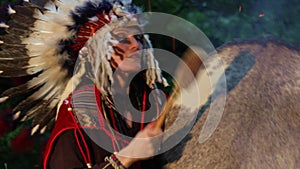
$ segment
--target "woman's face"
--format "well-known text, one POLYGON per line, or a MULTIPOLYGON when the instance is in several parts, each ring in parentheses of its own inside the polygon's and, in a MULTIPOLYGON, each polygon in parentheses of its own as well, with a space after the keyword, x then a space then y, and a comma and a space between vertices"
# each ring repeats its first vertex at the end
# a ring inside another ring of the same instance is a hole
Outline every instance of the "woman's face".
POLYGON ((120 69, 121 71, 128 72, 136 72, 141 70, 141 61, 142 57, 140 49, 142 49, 142 45, 140 40, 137 37, 138 33, 139 35, 141 31, 134 27, 124 27, 126 28, 121 28, 115 29, 112 33, 113 37, 117 40, 119 41, 119 43, 113 46, 115 52, 113 54, 112 52, 111 65, 114 69, 120 69))

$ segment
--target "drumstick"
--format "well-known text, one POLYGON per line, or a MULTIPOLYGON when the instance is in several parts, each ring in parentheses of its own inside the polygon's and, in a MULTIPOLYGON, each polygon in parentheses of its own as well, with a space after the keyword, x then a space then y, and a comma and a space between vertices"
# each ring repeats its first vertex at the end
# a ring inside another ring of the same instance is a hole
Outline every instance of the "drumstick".
POLYGON ((196 55, 200 53, 201 55, 206 53, 201 49, 197 48, 196 47, 197 53, 197 54, 192 50, 196 48, 188 48, 186 52, 184 54, 182 58, 183 63, 180 63, 176 70, 175 74, 175 78, 176 80, 184 82, 179 88, 178 84, 174 80, 173 82, 174 86, 171 94, 169 98, 163 108, 161 113, 156 122, 155 127, 157 128, 161 128, 168 114, 171 110, 173 106, 175 101, 177 98, 180 91, 180 87, 184 88, 186 87, 192 82, 202 66, 203 65, 199 55, 196 55), (186 72, 182 71, 182 66, 184 66, 184 64, 188 67, 194 76, 193 77, 190 76, 186 76, 186 72))

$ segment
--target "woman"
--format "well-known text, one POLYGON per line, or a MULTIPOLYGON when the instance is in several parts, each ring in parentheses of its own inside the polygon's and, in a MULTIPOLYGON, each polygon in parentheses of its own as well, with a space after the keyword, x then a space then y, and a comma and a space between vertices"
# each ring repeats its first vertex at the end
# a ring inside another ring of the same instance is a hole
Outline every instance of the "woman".
MULTIPOLYGON (((158 153, 160 143, 158 139, 152 138, 162 134, 162 128, 154 128, 154 122, 148 119, 155 119, 159 116, 160 105, 156 104, 155 112, 149 112, 145 113, 149 108, 151 104, 147 101, 151 88, 146 84, 147 73, 142 71, 143 57, 143 45, 149 45, 143 35, 136 21, 131 21, 125 25, 114 29, 111 33, 113 41, 118 41, 112 45, 111 58, 107 60, 113 72, 113 79, 108 82, 112 87, 104 87, 103 84, 93 85, 93 80, 86 79, 78 84, 77 89, 62 105, 58 113, 58 118, 47 149, 44 164, 44 168, 54 169, 87 168, 133 168, 135 169, 148 167, 152 162, 152 168, 159 168, 159 163, 155 159, 147 160, 158 153), (83 119, 83 113, 85 118, 96 119, 93 123, 86 123, 83 119), (132 82, 129 79, 132 74, 137 74, 132 82), (114 101, 124 98, 120 100, 116 107, 114 101), (92 104, 95 105, 94 109, 88 106, 92 104), (134 109, 138 109, 138 113, 134 113, 134 109), (129 95, 130 101, 126 102, 129 95), (89 85, 85 84, 89 81, 89 85), (149 162, 141 162, 146 160, 149 162)), ((87 60, 83 61, 95 67, 94 63, 89 63, 96 57, 95 47, 104 39, 96 38, 100 33, 96 31, 94 35, 79 49, 79 56, 87 60)), ((73 44, 73 50, 79 44, 73 44)), ((160 99, 159 96, 154 96, 154 99, 160 99)), ((106 76, 98 78, 102 81, 106 76)))
MULTIPOLYGON (((127 108, 118 108, 127 112, 123 115, 117 114, 112 115, 112 117, 107 118, 110 124, 113 124, 113 118, 117 118, 118 122, 113 129, 120 132, 125 135, 134 138, 130 143, 128 140, 115 144, 125 144, 118 148, 125 146, 126 147, 120 149, 118 153, 113 154, 95 143, 85 134, 83 128, 87 128, 92 126, 81 126, 85 124, 79 122, 78 126, 74 123, 78 122, 73 115, 71 108, 70 99, 61 107, 56 125, 52 137, 55 137, 55 141, 52 141, 51 149, 47 158, 46 162, 47 167, 55 169, 56 168, 62 169, 65 168, 80 168, 93 166, 93 168, 113 168, 113 163, 109 163, 109 158, 114 159, 119 166, 120 167, 128 168, 133 165, 133 168, 139 168, 141 164, 136 162, 147 159, 157 153, 159 145, 159 142, 150 139, 142 142, 135 138, 145 138, 158 136, 162 134, 162 130, 160 129, 154 128, 154 122, 147 125, 143 122, 138 123, 132 121, 132 115, 127 108), (71 121, 69 126, 59 126, 62 124, 68 124, 67 121, 71 121), (85 151, 80 149, 83 144, 89 145, 86 147, 82 146, 85 151), (87 156, 91 156, 89 160, 87 160, 87 156), (80 136, 76 137, 76 132, 80 136), (80 143, 75 141, 79 139, 80 143), (85 155, 87 161, 84 160, 85 155), (146 125, 145 128, 141 125, 146 125)), ((129 92, 129 88, 125 89, 127 85, 126 79, 129 78, 130 73, 141 71, 141 57, 137 51, 141 49, 142 45, 140 41, 131 34, 138 34, 139 30, 135 28, 121 28, 114 31, 116 36, 118 36, 126 34, 126 38, 122 40, 118 44, 114 46, 115 51, 112 55, 110 62, 112 69, 120 69, 115 76, 116 78, 114 90, 116 88, 116 95, 119 94, 118 97, 126 97, 122 94, 124 90, 129 92)), ((146 86, 142 79, 143 74, 142 72, 131 86, 138 91, 131 91, 142 93, 140 89, 146 86)), ((100 131, 101 127, 92 131, 86 131, 96 135, 102 135, 99 140, 109 145, 109 134, 100 131)), ((98 102, 98 106, 105 106, 104 111, 115 111, 114 109, 108 110, 108 105, 101 100, 100 92, 96 89, 95 94, 98 102)), ((82 86, 87 90, 72 93, 77 96, 75 102, 79 100, 83 102, 79 97, 87 97, 85 92, 89 91, 93 91, 93 87, 89 88, 82 86)), ((82 115, 81 109, 77 111, 78 116, 82 115)), ((131 97, 138 97, 142 99, 138 94, 135 94, 131 97)), ((90 99, 94 99, 93 96, 89 96, 90 99)), ((148 94, 150 90, 148 87, 147 92, 148 94)), ((153 118, 157 115, 152 114, 153 118)), ((139 100, 139 102, 143 102, 143 100, 139 100)), ((109 112, 107 116, 110 116, 109 112)))
MULTIPOLYGON (((152 91, 158 83, 167 85, 153 56, 150 42, 146 36, 142 35, 138 19, 134 15, 139 10, 127 0, 88 0, 84 1, 72 0, 51 0, 43 7, 27 3, 31 2, 24 1, 24 6, 15 8, 11 22, 6 25, 2 24, 7 31, 0 37, 1 47, 0 59, 9 62, 5 64, 0 64, 0 77, 29 76, 33 78, 23 85, 5 91, 0 98, 0 104, 18 95, 26 96, 26 100, 19 100, 12 113, 15 121, 22 121, 33 119, 32 135, 38 132, 44 133, 51 123, 55 121, 55 125, 45 151, 44 169, 105 168, 143 168, 150 164, 159 164, 152 158, 159 149, 160 141, 159 137, 162 133, 162 129, 154 128, 155 120, 160 112, 159 95, 152 91)), ((159 168, 154 165, 153 168, 159 168)))

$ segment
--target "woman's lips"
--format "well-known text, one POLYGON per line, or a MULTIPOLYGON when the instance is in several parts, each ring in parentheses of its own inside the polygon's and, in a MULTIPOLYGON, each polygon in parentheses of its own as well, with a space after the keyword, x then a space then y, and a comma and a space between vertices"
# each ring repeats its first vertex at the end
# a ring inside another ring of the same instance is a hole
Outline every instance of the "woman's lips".
POLYGON ((132 54, 125 58, 141 58, 141 54, 138 52, 136 52, 132 54))

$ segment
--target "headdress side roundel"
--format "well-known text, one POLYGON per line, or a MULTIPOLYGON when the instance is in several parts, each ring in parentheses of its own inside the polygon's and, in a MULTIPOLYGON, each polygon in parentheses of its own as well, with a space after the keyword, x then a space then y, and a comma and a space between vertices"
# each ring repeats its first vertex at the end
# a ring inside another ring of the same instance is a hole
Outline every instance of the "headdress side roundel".
MULTIPOLYGON (((110 83, 112 80, 112 71, 109 65, 110 54, 113 50, 111 45, 119 42, 112 38, 110 32, 114 29, 129 24, 138 24, 137 20, 134 16, 139 10, 128 0, 50 0, 44 7, 25 1, 23 5, 13 7, 15 11, 11 13, 11 19, 7 24, 2 23, 1 26, 5 30, 5 34, 0 36, 0 77, 14 77, 33 76, 33 78, 24 84, 11 88, 3 92, 0 99, 1 104, 17 96, 30 95, 25 99, 17 103, 13 110, 13 118, 18 122, 25 121, 29 119, 33 119, 33 125, 32 134, 38 131, 42 133, 55 121, 58 105, 73 91, 71 85, 77 84, 80 80, 85 72, 85 67, 83 64, 73 75, 76 59, 86 60, 90 63, 94 73, 90 77, 103 94, 111 94, 110 83), (89 53, 96 49, 99 51, 96 56, 89 53)), ((147 83, 150 87, 156 82, 166 83, 165 79, 161 76, 161 72, 156 61, 153 56, 150 42, 146 36, 144 36, 144 41, 146 48, 143 56, 147 63, 148 69, 146 73, 146 79, 147 83)))

